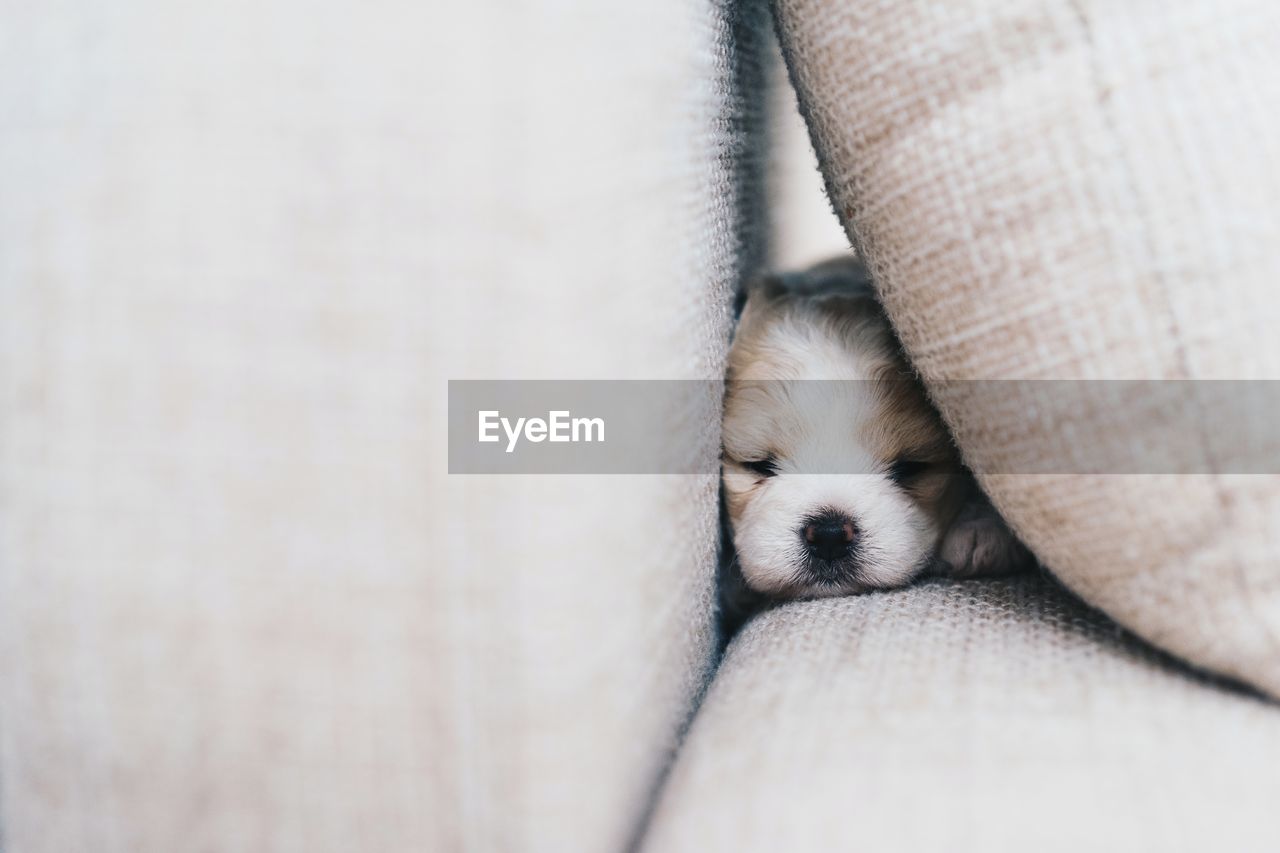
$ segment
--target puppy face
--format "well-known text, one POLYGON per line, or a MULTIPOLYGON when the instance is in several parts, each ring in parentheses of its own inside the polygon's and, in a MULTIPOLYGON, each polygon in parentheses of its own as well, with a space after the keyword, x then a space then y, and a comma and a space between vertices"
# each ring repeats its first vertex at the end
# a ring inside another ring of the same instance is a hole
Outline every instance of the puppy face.
POLYGON ((746 582, 759 592, 784 598, 838 595, 904 584, 928 566, 960 501, 959 462, 942 423, 911 376, 884 315, 856 267, 850 262, 815 268, 806 280, 777 281, 755 289, 750 295, 730 354, 724 418, 723 479, 739 562, 746 582))

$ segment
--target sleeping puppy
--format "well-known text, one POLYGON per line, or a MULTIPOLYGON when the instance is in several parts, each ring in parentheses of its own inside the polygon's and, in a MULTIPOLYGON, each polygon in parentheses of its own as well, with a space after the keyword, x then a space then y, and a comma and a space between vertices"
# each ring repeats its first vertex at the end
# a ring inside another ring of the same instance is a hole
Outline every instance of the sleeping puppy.
POLYGON ((1030 555, 1007 528, 963 465, 946 429, 911 372, 860 262, 839 258, 797 275, 765 278, 750 289, 729 357, 723 428, 723 477, 725 502, 742 577, 753 591, 772 597, 824 597, 903 585, 926 572, 964 578, 1009 573, 1032 563, 1030 555))

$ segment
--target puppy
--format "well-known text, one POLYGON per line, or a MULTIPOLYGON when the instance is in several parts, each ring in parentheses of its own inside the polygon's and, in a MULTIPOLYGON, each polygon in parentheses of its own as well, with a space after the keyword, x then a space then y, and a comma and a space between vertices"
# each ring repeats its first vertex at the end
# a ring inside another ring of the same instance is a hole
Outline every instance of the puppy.
POLYGON ((725 503, 742 578, 753 591, 771 597, 823 597, 900 586, 927 572, 963 578, 1009 573, 1032 563, 1030 555, 1007 528, 963 465, 942 421, 911 372, 861 263, 839 258, 798 274, 764 279, 750 289, 729 356, 723 426, 723 479, 725 503))

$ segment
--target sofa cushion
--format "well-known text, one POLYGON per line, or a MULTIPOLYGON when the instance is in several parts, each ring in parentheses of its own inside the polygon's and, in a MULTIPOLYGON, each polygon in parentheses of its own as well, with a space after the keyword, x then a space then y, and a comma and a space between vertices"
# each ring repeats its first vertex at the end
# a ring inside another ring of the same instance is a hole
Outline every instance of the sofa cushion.
POLYGON ((735 638, 688 735, 658 806, 644 849, 656 852, 694 851, 1080 851, 1275 850, 1280 840, 1275 814, 1280 788, 1274 757, 1280 753, 1280 707, 1196 675, 1131 637, 1048 582, 1029 576, 1010 580, 928 584, 899 591, 786 605, 757 617, 735 638))
MULTIPOLYGON (((203 4, 134 0, 117 4, 27 4, 6 9, 0 40, 0 643, 0 804, 5 849, 24 852, 624 850, 712 664, 716 477, 450 477, 446 469, 446 380, 465 378, 707 378, 722 375, 732 288, 754 245, 756 90, 742 75, 763 19, 736 21, 724 5, 666 0, 603 9, 590 0, 545 8, 488 1, 441 7, 423 2, 203 4)), ((715 445, 718 412, 698 424, 715 445)))
POLYGON ((1186 452, 1167 466, 1112 469, 1104 462, 1144 454, 1163 440, 1142 408, 1074 407, 1069 399, 1036 399, 1037 383, 1006 384, 995 407, 987 384, 953 380, 1137 380, 1274 379, 1280 377, 1280 168, 1280 75, 1274 73, 1280 6, 1248 0, 1132 3, 965 0, 908 7, 828 0, 779 0, 782 41, 836 206, 869 264, 902 340, 994 502, 1038 555, 1065 583, 1136 632, 1171 651, 1280 695, 1280 483, 1273 474, 1278 450, 1273 410, 1248 423, 1215 409, 1184 410, 1168 433, 1186 452), (1240 447, 1260 449, 1265 470, 1229 462, 1240 447))

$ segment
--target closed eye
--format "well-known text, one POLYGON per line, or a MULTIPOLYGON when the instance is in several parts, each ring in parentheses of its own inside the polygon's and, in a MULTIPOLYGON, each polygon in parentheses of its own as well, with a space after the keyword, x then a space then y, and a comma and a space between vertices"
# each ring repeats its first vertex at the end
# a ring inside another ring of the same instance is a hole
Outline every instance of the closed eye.
POLYGON ((762 459, 745 461, 741 463, 744 467, 762 477, 766 478, 775 476, 778 472, 777 460, 771 454, 762 459))
POLYGON ((904 457, 899 457, 890 464, 888 471, 889 478, 897 484, 905 484, 926 472, 930 468, 930 463, 926 461, 904 457))

